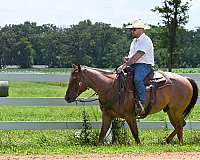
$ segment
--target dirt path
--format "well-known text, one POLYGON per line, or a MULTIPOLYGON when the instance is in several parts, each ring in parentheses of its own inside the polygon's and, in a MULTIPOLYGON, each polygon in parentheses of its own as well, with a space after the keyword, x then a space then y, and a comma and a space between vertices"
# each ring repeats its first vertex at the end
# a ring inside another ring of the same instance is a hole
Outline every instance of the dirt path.
POLYGON ((96 154, 78 155, 40 155, 22 156, 0 156, 0 160, 135 160, 133 159, 140 160, 200 160, 200 152, 177 152, 173 153, 170 152, 166 153, 156 153, 138 154, 96 154))

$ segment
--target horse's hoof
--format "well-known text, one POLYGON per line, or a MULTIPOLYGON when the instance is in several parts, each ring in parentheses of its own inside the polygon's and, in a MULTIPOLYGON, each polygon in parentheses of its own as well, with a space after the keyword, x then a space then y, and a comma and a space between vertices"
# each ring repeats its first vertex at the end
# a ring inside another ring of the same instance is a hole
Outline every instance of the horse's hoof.
POLYGON ((96 144, 96 146, 100 146, 103 145, 103 142, 101 142, 97 141, 96 144))
POLYGON ((165 138, 161 143, 162 145, 166 145, 169 144, 165 138))
POLYGON ((142 144, 140 140, 139 139, 134 142, 138 145, 141 145, 142 144))

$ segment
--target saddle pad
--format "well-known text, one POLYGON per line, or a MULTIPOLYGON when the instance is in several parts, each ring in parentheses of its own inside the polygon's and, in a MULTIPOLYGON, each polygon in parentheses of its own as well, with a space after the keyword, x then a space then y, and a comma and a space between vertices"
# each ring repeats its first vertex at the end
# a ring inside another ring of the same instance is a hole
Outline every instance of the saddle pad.
POLYGON ((162 82, 167 80, 166 77, 164 77, 162 73, 158 72, 154 72, 154 75, 152 79, 149 80, 155 80, 157 83, 162 82))

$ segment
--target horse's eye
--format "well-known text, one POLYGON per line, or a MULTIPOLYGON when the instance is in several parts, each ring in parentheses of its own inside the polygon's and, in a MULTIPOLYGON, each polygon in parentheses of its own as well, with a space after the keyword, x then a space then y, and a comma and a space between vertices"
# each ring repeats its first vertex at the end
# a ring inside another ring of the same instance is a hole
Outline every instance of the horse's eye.
POLYGON ((79 86, 82 87, 83 83, 81 82, 79 82, 79 86))

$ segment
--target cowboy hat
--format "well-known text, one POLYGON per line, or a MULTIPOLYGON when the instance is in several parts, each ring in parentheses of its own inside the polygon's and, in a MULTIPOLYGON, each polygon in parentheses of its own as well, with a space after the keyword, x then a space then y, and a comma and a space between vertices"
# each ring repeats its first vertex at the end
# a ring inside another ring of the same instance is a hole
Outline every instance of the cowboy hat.
POLYGON ((137 28, 150 29, 150 26, 146 24, 140 19, 137 20, 136 20, 130 25, 126 26, 127 29, 137 28))

